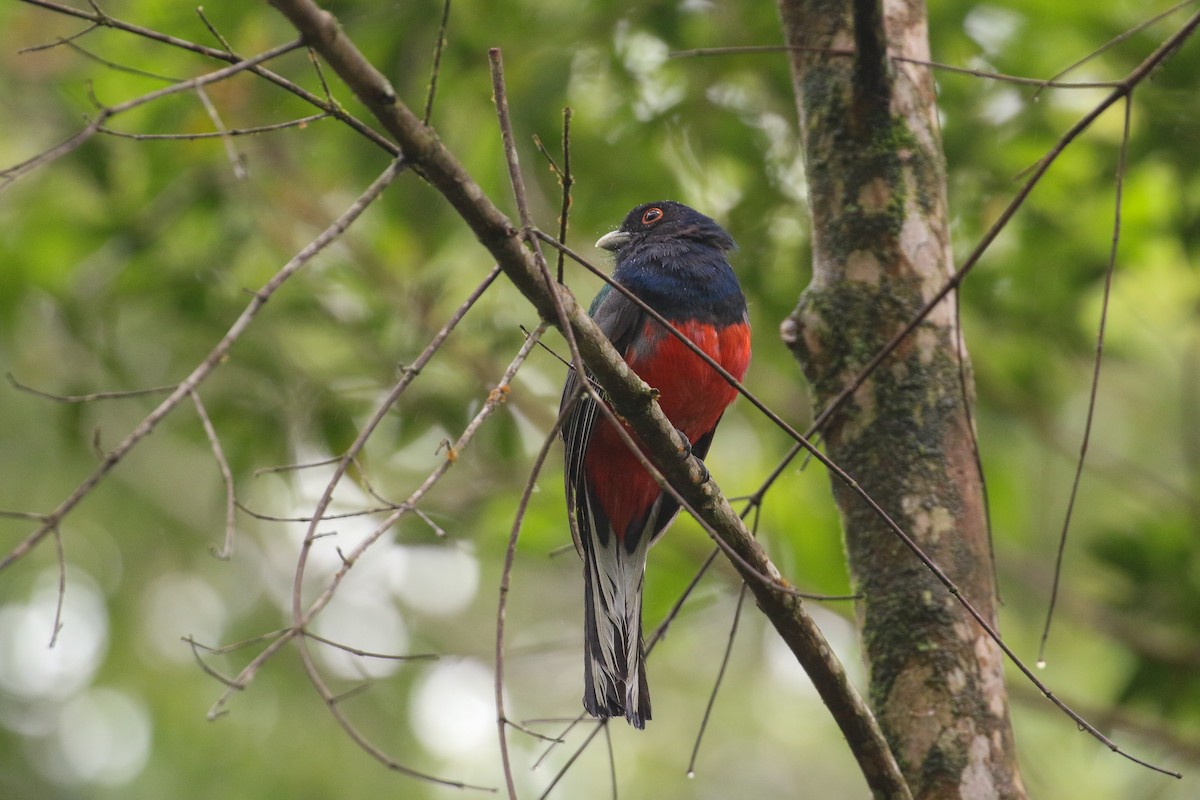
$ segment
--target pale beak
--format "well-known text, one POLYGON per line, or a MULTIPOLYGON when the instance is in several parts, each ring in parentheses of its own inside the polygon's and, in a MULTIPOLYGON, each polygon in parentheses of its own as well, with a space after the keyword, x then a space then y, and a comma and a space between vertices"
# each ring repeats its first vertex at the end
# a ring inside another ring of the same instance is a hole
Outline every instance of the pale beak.
POLYGON ((615 252, 631 240, 632 234, 620 230, 616 230, 604 235, 595 243, 595 247, 615 252))

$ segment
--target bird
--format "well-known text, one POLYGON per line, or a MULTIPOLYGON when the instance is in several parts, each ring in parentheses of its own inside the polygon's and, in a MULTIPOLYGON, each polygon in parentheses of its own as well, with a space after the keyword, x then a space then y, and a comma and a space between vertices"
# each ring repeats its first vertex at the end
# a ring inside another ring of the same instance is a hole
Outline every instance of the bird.
MULTIPOLYGON (((584 709, 599 719, 623 717, 638 730, 651 718, 641 621, 642 592, 648 551, 679 513, 678 502, 663 492, 592 397, 581 389, 580 376, 571 369, 565 383, 561 405, 566 500, 572 536, 584 564, 584 709)), ((726 254, 737 248, 731 236, 711 218, 674 200, 641 204, 629 212, 618 229, 599 238, 596 247, 616 254, 612 279, 657 312, 740 382, 752 356, 746 299, 726 254)), ((589 314, 638 376, 656 390, 661 410, 691 446, 689 453, 702 460, 708 453, 717 424, 738 392, 723 376, 629 298, 606 283, 593 302, 589 314)))

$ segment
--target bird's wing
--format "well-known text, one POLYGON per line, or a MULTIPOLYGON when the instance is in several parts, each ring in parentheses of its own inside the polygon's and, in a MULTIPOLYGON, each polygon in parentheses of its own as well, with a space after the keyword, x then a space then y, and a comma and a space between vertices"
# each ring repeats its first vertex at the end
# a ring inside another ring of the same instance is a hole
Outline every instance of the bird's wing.
MULTIPOLYGON (((578 493, 585 487, 584 462, 589 439, 600 411, 592 397, 584 392, 576 370, 571 368, 566 381, 560 406, 560 414, 566 414, 562 426, 565 451, 564 471, 568 512, 573 540, 581 558, 583 554, 580 526, 590 527, 588 502, 579 502, 578 493), (577 393, 581 393, 579 399, 572 403, 577 393)), ((597 296, 589 312, 599 327, 623 356, 631 345, 643 322, 644 312, 621 293, 606 285, 597 296)), ((589 372, 585 379, 592 380, 589 372)))

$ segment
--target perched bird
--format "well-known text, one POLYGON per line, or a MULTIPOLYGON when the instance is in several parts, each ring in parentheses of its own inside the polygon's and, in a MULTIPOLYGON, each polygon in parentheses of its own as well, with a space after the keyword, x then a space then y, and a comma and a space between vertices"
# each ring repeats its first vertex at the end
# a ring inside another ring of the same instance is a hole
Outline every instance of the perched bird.
MULTIPOLYGON (((584 563, 585 603, 584 707, 596 718, 623 716, 635 727, 641 729, 652 715, 644 665, 641 617, 642 588, 648 550, 679 512, 678 503, 663 492, 614 427, 586 393, 571 407, 580 383, 574 370, 567 377, 563 395, 566 493, 573 537, 584 563)), ((740 381, 750 361, 750 332, 745 298, 725 254, 736 247, 731 237, 714 220, 678 202, 662 201, 640 205, 629 212, 619 229, 602 237, 595 246, 615 253, 614 279, 653 309, 740 381)), ((589 313, 634 371, 657 391, 662 411, 691 444, 691 453, 702 459, 709 449, 716 426, 737 392, 720 374, 626 296, 607 284, 594 300, 589 313)))

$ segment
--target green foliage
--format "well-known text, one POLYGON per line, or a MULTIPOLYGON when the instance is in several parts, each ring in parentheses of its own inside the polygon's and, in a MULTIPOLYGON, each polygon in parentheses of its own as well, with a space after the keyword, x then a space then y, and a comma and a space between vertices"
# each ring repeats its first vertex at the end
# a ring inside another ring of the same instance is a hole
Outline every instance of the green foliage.
MULTIPOLYGON (((62 524, 68 579, 64 630, 48 653, 58 570, 51 541, 0 574, 0 797, 442 797, 448 791, 392 774, 365 755, 336 727, 287 647, 212 725, 203 716, 225 687, 199 670, 181 635, 219 646, 287 625, 302 523, 266 522, 240 512, 233 560, 211 559, 223 536, 225 490, 200 421, 185 403, 62 524)), ((1190 773, 1180 787, 1109 755, 1035 700, 1014 710, 1027 780, 1035 797, 1192 797, 1200 738, 1198 517, 1200 365, 1200 118, 1194 106, 1200 49, 1191 41, 1135 95, 1121 240, 1097 411, 1044 678, 1066 699, 1118 721, 1112 735, 1135 752, 1190 773)), ((768 4, 574 2, 455 3, 431 123, 498 205, 514 212, 491 98, 486 49, 503 47, 514 126, 537 224, 554 232, 561 190, 530 137, 558 153, 563 105, 570 105, 574 199, 568 243, 583 254, 637 202, 676 197, 720 219, 741 245, 734 262, 750 300, 756 351, 746 384, 799 429, 812 417, 806 390, 776 331, 808 281, 808 223, 790 77, 782 54, 668 59, 674 49, 779 42, 778 18, 768 4)), ((239 181, 222 140, 139 141, 103 135, 10 185, 0 195, 0 367, 24 384, 61 395, 173 385, 195 368, 267 279, 346 208, 387 163, 386 154, 337 121, 231 140, 248 177, 239 181)), ((258 475, 255 470, 342 453, 395 381, 492 266, 487 255, 435 191, 405 174, 345 236, 278 292, 200 393, 247 507, 286 518, 310 514, 332 468, 258 475)), ((551 354, 536 350, 498 413, 423 503, 356 566, 317 632, 363 650, 442 653, 440 661, 359 661, 309 643, 337 692, 371 679, 373 688, 343 706, 363 732, 406 766, 476 783, 499 785, 490 679, 497 589, 506 540, 533 457, 553 422, 564 369, 551 354)), ((1007 637, 1032 662, 1084 417, 1111 234, 1113 180, 1123 121, 1116 107, 1063 156, 964 285, 961 308, 977 384, 981 448, 989 482, 1007 637)), ((730 569, 719 561, 650 661, 656 717, 646 733, 612 729, 620 783, 627 796, 789 796, 802 775, 812 797, 857 796, 864 788, 838 733, 798 670, 748 607, 692 782, 684 777, 694 734, 723 650, 738 591, 730 569)), ((351 482, 339 489, 335 512, 403 498, 447 457, 439 442, 461 434, 537 319, 514 289, 499 279, 378 428, 351 482)), ((533 493, 518 548, 507 625, 506 690, 514 719, 573 716, 580 709, 580 579, 569 541, 555 449, 533 493)), ((1105 90, 1046 90, 938 73, 956 252, 967 253, 1019 187, 1020 177, 1105 90)), ((0 169, 27 159, 80 130, 95 98, 112 106, 168 83, 106 66, 69 47, 17 51, 81 32, 86 24, 23 3, 0 6, 0 169)), ((1023 76, 1050 76, 1152 13, 1138 3, 1096 5, 1014 0, 1002 6, 930 3, 933 58, 1023 76)), ((161 398, 60 405, 4 385, 0 390, 0 509, 52 510, 95 466, 161 398)), ((758 529, 786 577, 804 590, 843 594, 848 585, 828 483, 815 467, 790 466, 767 498, 758 529)), ((441 4, 346 1, 328 6, 414 111, 423 109, 441 4)), ((727 415, 708 462, 729 496, 754 492, 791 444, 742 401, 727 415)), ((666 614, 711 547, 696 525, 683 520, 654 552, 647 581, 647 627, 666 614)), ((247 128, 306 116, 314 109, 265 81, 245 74, 206 90, 226 128, 247 128)), ((96 57, 157 75, 187 79, 225 64, 107 28, 75 40, 96 57)), ((242 55, 254 54, 296 35, 269 5, 217 0, 204 13, 242 55)), ((214 122, 191 92, 110 119, 112 129, 142 133, 211 132, 214 122)), ((131 0, 105 9, 125 21, 216 46, 191 7, 131 0)), ((1183 17, 1178 14, 1133 36, 1067 78, 1109 80, 1127 74, 1183 17)), ((328 519, 304 593, 308 600, 377 519, 328 519)), ((608 796, 608 764, 598 741, 558 788, 562 797, 608 796)), ((568 749, 529 773, 543 743, 510 734, 522 797, 546 786, 568 749)), ((847 605, 820 617, 851 671, 859 668, 847 605)), ((324 91, 303 51, 269 66, 319 96, 324 91)), ((221 674, 234 675, 260 650, 252 647, 207 659, 221 674)), ((586 300, 600 283, 568 261, 565 282, 586 300)), ((0 518, 4 552, 32 530, 30 521, 0 518)), ((325 68, 334 98, 361 119, 367 114, 325 68)))

